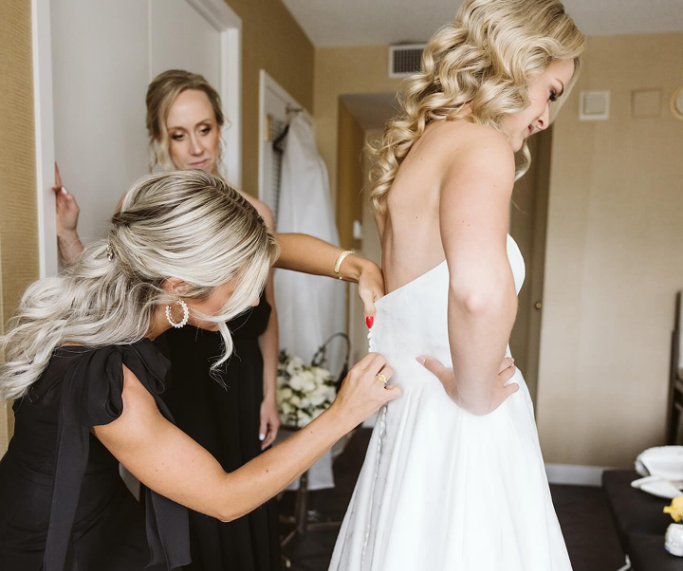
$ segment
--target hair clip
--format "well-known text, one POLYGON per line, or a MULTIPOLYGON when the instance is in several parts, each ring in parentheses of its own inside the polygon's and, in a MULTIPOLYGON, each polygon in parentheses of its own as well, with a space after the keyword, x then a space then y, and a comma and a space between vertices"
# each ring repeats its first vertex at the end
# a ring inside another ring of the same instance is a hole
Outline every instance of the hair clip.
POLYGON ((106 254, 108 261, 112 262, 115 258, 115 254, 112 245, 110 241, 107 242, 106 254))

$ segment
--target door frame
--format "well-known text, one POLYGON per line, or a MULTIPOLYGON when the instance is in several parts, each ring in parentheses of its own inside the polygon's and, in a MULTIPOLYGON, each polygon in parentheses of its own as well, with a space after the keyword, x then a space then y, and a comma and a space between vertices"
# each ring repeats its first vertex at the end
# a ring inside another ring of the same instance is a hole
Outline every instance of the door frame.
MULTIPOLYGON (((54 216, 47 214, 55 211, 55 201, 53 191, 55 151, 54 146, 54 125, 51 28, 51 13, 49 0, 32 0, 32 23, 35 137, 36 184, 39 243, 39 264, 40 278, 58 274, 58 255, 56 239, 56 224, 54 216)), ((227 119, 223 134, 227 151, 223 158, 223 169, 228 182, 240 188, 241 184, 241 80, 241 44, 242 22, 235 12, 222 0, 185 0, 193 7, 213 26, 221 33, 221 78, 218 90, 222 100, 224 113, 227 119)))
POLYGON ((262 68, 259 73, 259 140, 258 173, 258 196, 260 200, 266 201, 265 176, 265 160, 264 145, 269 142, 269 121, 265 103, 267 89, 271 90, 289 106, 293 109, 301 110, 300 112, 313 124, 313 118, 307 110, 295 99, 275 80, 262 68))

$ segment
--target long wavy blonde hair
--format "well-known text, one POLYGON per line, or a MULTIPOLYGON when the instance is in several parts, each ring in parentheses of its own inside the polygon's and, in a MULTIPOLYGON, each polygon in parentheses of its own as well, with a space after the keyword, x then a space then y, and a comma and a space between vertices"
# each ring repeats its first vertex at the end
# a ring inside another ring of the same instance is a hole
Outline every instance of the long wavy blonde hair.
MULTIPOLYGON (((580 56, 585 48, 585 39, 559 0, 465 0, 452 23, 439 30, 424 49, 421 71, 410 79, 402 100, 402 111, 388 123, 379 144, 368 148, 375 160, 370 174, 372 203, 380 214, 385 208, 385 198, 404 159, 431 122, 459 118, 498 129, 503 116, 521 111, 529 106, 528 87, 531 80, 545 71, 553 61, 571 59, 575 62, 574 78, 565 91, 569 91, 575 82, 580 65, 580 56)), ((521 150, 523 159, 517 171, 517 179, 525 173, 530 163, 530 154, 526 142, 521 150)), ((557 113, 557 108, 551 110, 551 119, 557 113)))
POLYGON ((86 249, 80 261, 60 276, 37 281, 27 289, 6 335, 0 338, 0 351, 4 351, 6 362, 0 366, 0 400, 20 398, 42 374, 55 348, 67 344, 78 344, 93 347, 133 343, 148 335, 153 313, 158 306, 173 303, 179 297, 164 290, 164 281, 173 276, 187 283, 182 298, 203 299, 218 286, 237 279, 236 289, 218 316, 195 313, 200 319, 217 323, 225 344, 225 353, 213 366, 214 371, 232 352, 232 340, 226 323, 247 309, 264 287, 270 266, 278 255, 278 246, 254 208, 236 191, 219 178, 198 170, 188 170, 149 176, 133 186, 125 196, 120 211, 112 217, 107 239, 95 243, 86 249))
POLYGON ((225 121, 220 97, 218 93, 202 75, 182 70, 173 69, 165 71, 156 76, 149 85, 146 96, 146 126, 148 134, 151 158, 150 165, 150 173, 157 164, 167 171, 176 170, 169 155, 170 139, 166 123, 169 111, 178 96, 185 91, 190 89, 202 91, 207 95, 215 116, 216 122, 220 130, 225 121))

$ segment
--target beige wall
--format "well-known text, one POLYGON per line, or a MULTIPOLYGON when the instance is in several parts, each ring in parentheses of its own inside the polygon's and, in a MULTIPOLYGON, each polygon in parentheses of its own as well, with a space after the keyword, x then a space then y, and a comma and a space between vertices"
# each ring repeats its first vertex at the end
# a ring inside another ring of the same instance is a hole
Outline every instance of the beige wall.
POLYGON ((545 457, 548 462, 629 467, 642 449, 663 443, 666 414, 669 358, 675 292, 683 287, 683 121, 674 119, 667 105, 673 91, 683 83, 683 34, 590 38, 585 68, 578 85, 558 119, 553 140, 543 318, 537 418, 545 457), (611 90, 611 117, 605 122, 578 122, 578 91, 582 89, 611 90), (631 113, 631 91, 641 89, 662 89, 662 110, 660 118, 632 118, 631 113))
POLYGON ((259 72, 262 68, 303 106, 311 112, 313 105, 314 48, 310 41, 280 0, 225 0, 242 20, 242 74, 243 88, 242 93, 243 189, 254 196, 258 196, 259 110, 259 72))
POLYGON ((388 78, 388 45, 330 48, 316 48, 315 56, 314 116, 316 125, 316 135, 318 148, 328 168, 333 201, 337 203, 337 163, 338 155, 339 95, 353 93, 376 93, 398 91, 401 87, 401 80, 388 78))
POLYGON ((337 220, 340 242, 343 248, 349 248, 357 250, 361 247, 361 241, 353 239, 353 221, 362 221, 363 211, 363 188, 365 183, 363 157, 364 153, 365 133, 344 103, 340 103, 339 108, 338 136, 339 140, 338 146, 337 195, 338 200, 336 206, 337 220))
MULTIPOLYGON (((0 234, 0 330, 4 328, 26 286, 38 277, 38 249, 33 105, 31 25, 31 0, 5 1, 0 6, 0 77, 5 78, 0 84, 0 123, 3 135, 0 139, 0 234)), ((12 428, 12 420, 5 402, 0 404, 0 456, 4 453, 12 428)))
MULTIPOLYGON (((361 248, 361 241, 353 238, 353 221, 362 221, 363 211, 363 196, 364 176, 363 153, 365 138, 365 133, 344 103, 340 102, 339 113, 338 132, 339 136, 338 155, 337 186, 339 190, 337 194, 338 200, 336 207, 336 219, 341 248, 357 251, 361 248)), ((346 331, 351 331, 357 323, 358 319, 349 312, 347 316, 346 331)), ((346 303, 349 308, 351 301, 351 294, 356 295, 356 290, 346 287, 346 303)), ((362 314, 359 321, 363 322, 362 314)))
MULTIPOLYGON (((366 184, 362 196, 360 220, 363 226, 363 238, 360 244, 358 252, 364 257, 381 265, 381 245, 375 223, 373 210, 369 197, 369 188, 366 184)), ((349 329, 349 333, 352 338, 353 352, 351 362, 358 362, 368 352, 369 344, 367 336, 368 332, 365 324, 363 307, 357 297, 357 286, 351 286, 351 295, 355 302, 353 306, 353 314, 349 329)), ((374 145, 378 143, 382 135, 382 129, 372 129, 365 132, 365 141, 374 145)), ((369 174, 371 166, 371 158, 364 153, 362 164, 362 172, 363 180, 369 180, 369 174)))

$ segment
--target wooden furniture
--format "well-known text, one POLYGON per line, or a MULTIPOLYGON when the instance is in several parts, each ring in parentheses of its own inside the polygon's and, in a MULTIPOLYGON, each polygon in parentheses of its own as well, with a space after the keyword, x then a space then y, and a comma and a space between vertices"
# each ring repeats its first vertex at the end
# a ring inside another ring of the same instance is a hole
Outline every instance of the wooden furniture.
POLYGON ((622 567, 623 571, 629 569, 633 571, 683 571, 683 559, 669 554, 664 548, 664 535, 669 524, 674 522, 669 515, 663 513, 664 506, 669 505, 670 500, 662 499, 631 487, 631 482, 641 477, 634 471, 622 470, 608 470, 603 473, 602 484, 607 498, 607 502, 617 530, 622 548, 631 564, 622 567))
POLYGON ((674 329, 672 336, 672 342, 670 372, 669 403, 668 407, 667 428, 667 443, 671 445, 679 444, 681 440, 680 436, 683 434, 681 423, 681 414, 683 411, 683 292, 677 293, 674 329))

